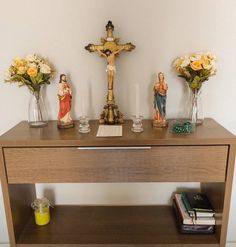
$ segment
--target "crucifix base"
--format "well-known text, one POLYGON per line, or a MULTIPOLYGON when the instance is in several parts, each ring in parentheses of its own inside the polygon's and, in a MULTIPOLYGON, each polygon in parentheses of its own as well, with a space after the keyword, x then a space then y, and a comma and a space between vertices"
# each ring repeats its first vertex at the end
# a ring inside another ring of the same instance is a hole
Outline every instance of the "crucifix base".
POLYGON ((109 125, 122 124, 124 123, 123 114, 118 110, 118 106, 114 104, 108 104, 104 106, 104 109, 100 117, 99 123, 102 124, 109 125))

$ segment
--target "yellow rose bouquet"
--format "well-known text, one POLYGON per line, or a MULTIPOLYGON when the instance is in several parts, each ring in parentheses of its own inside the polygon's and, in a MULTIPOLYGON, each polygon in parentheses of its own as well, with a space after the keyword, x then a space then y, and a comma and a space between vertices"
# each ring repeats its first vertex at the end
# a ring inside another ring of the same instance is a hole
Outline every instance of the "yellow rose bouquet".
POLYGON ((208 80, 212 76, 216 74, 216 57, 212 54, 208 52, 209 53, 196 53, 189 55, 184 56, 177 58, 174 62, 174 66, 180 77, 184 78, 187 82, 190 88, 194 90, 199 90, 204 82, 208 80))
POLYGON ((189 98, 191 106, 190 112, 188 114, 193 124, 199 124, 203 123, 204 118, 203 113, 200 94, 201 94, 201 88, 203 83, 208 80, 212 76, 216 74, 216 58, 213 54, 209 53, 196 53, 189 55, 184 56, 177 58, 174 62, 174 66, 176 70, 179 74, 178 76, 184 78, 189 86, 191 94, 189 98))
POLYGON ((40 90, 40 87, 45 84, 50 84, 50 80, 52 77, 53 73, 52 68, 46 60, 36 55, 28 55, 27 57, 23 58, 15 58, 12 63, 6 74, 5 82, 14 83, 18 83, 19 86, 27 86, 28 88, 32 93, 40 90))
POLYGON ((28 116, 29 125, 32 127, 41 127, 47 125, 47 112, 41 92, 41 88, 43 85, 50 84, 50 80, 53 76, 53 72, 52 68, 48 62, 43 58, 36 55, 29 55, 24 58, 15 58, 6 73, 5 82, 12 83, 16 83, 20 86, 27 86, 31 94, 29 105, 28 116))

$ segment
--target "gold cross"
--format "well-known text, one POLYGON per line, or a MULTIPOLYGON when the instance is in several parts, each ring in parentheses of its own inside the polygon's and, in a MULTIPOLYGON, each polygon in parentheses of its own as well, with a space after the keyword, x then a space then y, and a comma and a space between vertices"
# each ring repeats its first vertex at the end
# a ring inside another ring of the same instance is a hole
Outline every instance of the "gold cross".
POLYGON ((120 124, 124 122, 123 115, 119 112, 118 107, 115 103, 114 93, 113 88, 114 76, 116 72, 115 62, 116 56, 120 54, 123 50, 126 51, 131 51, 136 47, 131 43, 119 44, 119 39, 114 37, 113 33, 114 29, 114 26, 110 20, 106 26, 107 36, 108 37, 100 39, 102 44, 97 45, 93 44, 88 45, 84 48, 90 52, 98 52, 102 57, 106 58, 107 62, 107 70, 106 68, 108 84, 107 103, 104 107, 104 109, 100 117, 100 124, 120 124))

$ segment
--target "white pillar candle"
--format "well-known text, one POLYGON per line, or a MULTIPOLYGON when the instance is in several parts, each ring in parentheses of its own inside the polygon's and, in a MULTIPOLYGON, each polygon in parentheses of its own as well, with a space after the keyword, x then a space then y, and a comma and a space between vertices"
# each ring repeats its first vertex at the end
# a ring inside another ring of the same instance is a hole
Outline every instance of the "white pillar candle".
POLYGON ((135 100, 136 98, 135 103, 135 113, 137 119, 140 115, 140 110, 139 106, 140 108, 139 95, 139 86, 137 83, 135 86, 135 100))
POLYGON ((81 106, 82 112, 81 110, 82 117, 85 117, 86 116, 85 103, 85 86, 86 85, 82 84, 81 93, 81 106))

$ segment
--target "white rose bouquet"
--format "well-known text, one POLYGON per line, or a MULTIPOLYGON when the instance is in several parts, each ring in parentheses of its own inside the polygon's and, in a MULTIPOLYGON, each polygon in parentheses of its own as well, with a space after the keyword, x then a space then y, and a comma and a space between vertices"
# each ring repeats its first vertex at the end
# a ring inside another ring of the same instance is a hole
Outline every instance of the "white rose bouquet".
POLYGON ((186 55, 178 58, 174 61, 174 66, 180 77, 184 78, 187 82, 189 86, 192 90, 199 90, 204 82, 208 80, 211 76, 215 75, 217 71, 216 68, 216 57, 212 54, 208 52, 209 53, 195 53, 190 55, 186 55))
POLYGON ((28 55, 27 57, 23 58, 15 58, 12 63, 6 74, 5 82, 14 83, 18 83, 19 86, 27 86, 29 90, 33 93, 39 91, 41 86, 45 84, 50 84, 50 80, 53 76, 53 72, 52 68, 48 62, 43 58, 36 55, 28 55))

